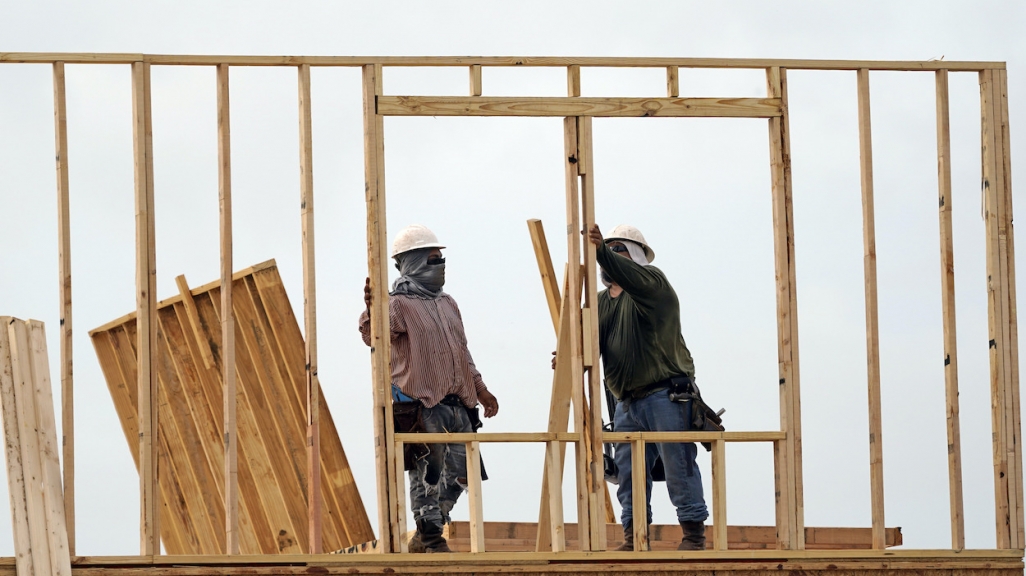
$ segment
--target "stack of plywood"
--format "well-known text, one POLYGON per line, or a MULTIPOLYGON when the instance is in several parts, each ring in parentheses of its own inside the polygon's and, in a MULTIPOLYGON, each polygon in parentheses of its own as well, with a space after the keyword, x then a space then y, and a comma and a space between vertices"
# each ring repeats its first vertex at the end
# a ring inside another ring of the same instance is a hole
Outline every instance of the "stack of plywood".
POLYGON ((2 403, 5 451, 18 576, 45 575, 71 575, 71 569, 56 428, 49 374, 47 350, 43 323, 38 321, 24 321, 0 315, 0 399, 2 403))
MULTIPOLYGON (((240 553, 247 554, 308 553, 307 456, 304 341, 273 259, 233 275, 236 356, 240 553)), ((161 302, 158 306, 157 365, 159 388, 159 477, 161 539, 167 554, 219 554, 225 551, 224 466, 219 283, 212 283, 161 302)), ((332 550, 372 540, 374 535, 328 407, 320 402, 320 455, 322 498, 322 549, 332 550)), ((134 313, 89 332, 137 467, 139 459, 136 370, 136 321, 134 313)))

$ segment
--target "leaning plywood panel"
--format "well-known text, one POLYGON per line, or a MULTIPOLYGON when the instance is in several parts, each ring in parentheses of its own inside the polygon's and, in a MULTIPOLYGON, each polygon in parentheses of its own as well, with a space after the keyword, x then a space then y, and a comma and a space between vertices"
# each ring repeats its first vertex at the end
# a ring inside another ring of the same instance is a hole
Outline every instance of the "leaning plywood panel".
MULTIPOLYGON (((308 537, 305 342, 273 260, 236 273, 232 281, 238 404, 239 545, 241 554, 308 553, 308 537)), ((159 486, 162 539, 168 554, 221 554, 225 547, 223 384, 222 369, 220 283, 189 290, 183 278, 179 285, 192 298, 186 301, 181 294, 158 303, 157 361, 154 367, 159 383, 159 425, 161 464, 159 486)), ((320 402, 320 476, 324 549, 339 549, 375 538, 328 407, 320 402)), ((138 466, 136 395, 135 314, 131 314, 89 332, 133 456, 138 466)))
POLYGON ((44 328, 42 322, 0 317, 0 401, 3 411, 5 451, 16 554, 15 561, 18 575, 46 574, 70 576, 71 570, 56 429, 44 328))

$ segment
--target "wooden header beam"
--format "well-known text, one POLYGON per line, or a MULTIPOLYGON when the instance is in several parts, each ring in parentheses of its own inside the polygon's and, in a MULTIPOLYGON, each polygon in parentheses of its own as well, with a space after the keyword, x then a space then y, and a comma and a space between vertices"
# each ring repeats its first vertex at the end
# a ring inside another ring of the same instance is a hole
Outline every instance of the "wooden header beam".
POLYGON ((779 98, 612 98, 566 97, 445 97, 423 96, 378 96, 377 113, 383 116, 532 116, 555 117, 581 116, 590 117, 733 117, 768 118, 781 116, 781 104, 779 98))
POLYGON ((503 67, 521 66, 534 67, 561 67, 573 65, 587 67, 651 67, 764 69, 774 67, 816 70, 858 70, 933 71, 940 70, 977 72, 992 69, 1005 69, 1005 62, 971 61, 908 61, 718 58, 572 57, 452 56, 429 57, 421 56, 300 56, 278 55, 179 55, 127 53, 62 53, 0 52, 0 63, 45 63, 64 62, 70 64, 130 64, 134 62, 143 62, 156 65, 213 65, 224 64, 236 66, 337 66, 360 67, 368 65, 416 67, 486 66, 503 67))

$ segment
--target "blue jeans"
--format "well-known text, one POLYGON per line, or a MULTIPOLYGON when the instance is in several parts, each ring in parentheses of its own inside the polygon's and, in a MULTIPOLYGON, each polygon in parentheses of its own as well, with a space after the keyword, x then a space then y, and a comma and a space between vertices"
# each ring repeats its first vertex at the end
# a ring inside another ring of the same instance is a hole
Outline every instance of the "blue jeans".
MULTIPOLYGON (((652 523, 651 495, 652 483, 651 476, 652 468, 657 456, 661 457, 665 472, 667 488, 671 502, 676 508, 678 521, 705 521, 709 516, 703 493, 701 477, 696 461, 697 451, 695 443, 646 443, 646 498, 648 523, 652 523)), ((686 431, 691 428, 684 410, 690 411, 690 404, 683 404, 671 401, 666 390, 661 390, 641 399, 626 399, 616 404, 614 419, 614 431, 620 432, 663 431, 686 431)), ((622 507, 621 523, 626 528, 633 525, 631 443, 616 444, 614 457, 618 470, 619 486, 616 495, 622 507)))
MULTIPOLYGON (((429 456, 417 460, 417 467, 409 472, 411 509, 415 522, 421 519, 433 525, 441 526, 450 522, 450 512, 460 496, 467 489, 466 448, 464 444, 431 444, 429 456), (440 476, 435 484, 430 484, 427 477, 429 464, 440 469, 440 476)), ((465 408, 438 404, 436 406, 422 409, 422 419, 427 433, 461 433, 474 432, 465 408)))

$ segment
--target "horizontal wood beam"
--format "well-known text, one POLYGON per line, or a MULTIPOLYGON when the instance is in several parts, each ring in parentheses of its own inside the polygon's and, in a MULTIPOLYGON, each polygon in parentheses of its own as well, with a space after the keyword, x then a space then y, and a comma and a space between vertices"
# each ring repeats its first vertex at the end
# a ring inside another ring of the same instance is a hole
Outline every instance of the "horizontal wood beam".
POLYGON ((345 66, 358 67, 371 64, 408 67, 431 66, 470 66, 474 65, 502 67, 520 66, 541 67, 563 67, 571 65, 590 67, 637 67, 726 68, 759 69, 774 67, 817 70, 878 70, 933 71, 940 70, 977 72, 988 69, 1005 69, 1005 62, 971 61, 902 61, 791 59, 705 58, 581 57, 441 56, 308 56, 184 55, 117 53, 0 52, 0 63, 45 63, 64 62, 70 64, 129 64, 133 62, 144 62, 156 65, 209 65, 226 64, 236 66, 345 66))
MULTIPOLYGON (((429 565, 443 566, 451 570, 465 564, 469 566, 489 564, 514 564, 554 561, 560 562, 593 561, 601 565, 613 561, 629 561, 638 559, 634 552, 601 551, 597 552, 568 550, 564 552, 494 552, 483 556, 466 553, 405 555, 383 554, 316 555, 302 554, 237 555, 229 556, 194 555, 160 556, 81 556, 73 559, 72 566, 163 566, 188 565, 195 572, 197 566, 278 566, 304 564, 315 566, 348 565, 424 566, 429 565)), ((952 551, 948 549, 828 550, 795 550, 749 549, 720 551, 692 551, 688 553, 689 567, 694 566, 694 560, 716 561, 729 560, 763 560, 768 561, 817 559, 828 560, 875 560, 924 562, 929 561, 976 560, 999 563, 1008 562, 1022 570, 1022 551, 1013 549, 952 551)), ((644 554, 645 561, 681 561, 681 553, 676 551, 651 551, 644 554)), ((9 557, 4 559, 10 566, 14 559, 9 557)))
POLYGON ((464 443, 471 442, 494 443, 521 443, 557 441, 564 442, 576 442, 579 438, 578 433, 555 433, 546 432, 542 433, 395 433, 396 442, 419 443, 464 443))
POLYGON ((768 432, 620 432, 604 433, 601 438, 605 443, 641 440, 648 442, 711 442, 715 441, 740 442, 772 442, 786 439, 786 431, 770 431, 768 432))
POLYGON ((776 98, 605 98, 583 97, 447 97, 425 96, 379 96, 377 104, 379 114, 385 116, 530 116, 555 117, 578 116, 605 117, 734 117, 769 118, 781 115, 781 101, 776 98))

